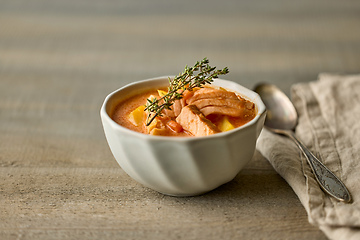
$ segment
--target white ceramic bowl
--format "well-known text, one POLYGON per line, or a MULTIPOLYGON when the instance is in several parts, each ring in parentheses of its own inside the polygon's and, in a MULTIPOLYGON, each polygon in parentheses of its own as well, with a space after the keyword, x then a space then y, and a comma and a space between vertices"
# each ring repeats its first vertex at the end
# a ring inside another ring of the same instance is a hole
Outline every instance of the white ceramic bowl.
POLYGON ((189 196, 198 195, 214 189, 232 180, 247 163, 251 160, 255 150, 257 139, 262 129, 266 113, 265 106, 258 94, 234 82, 215 79, 212 85, 223 87, 232 90, 256 104, 257 114, 255 118, 246 124, 233 130, 204 137, 168 137, 147 135, 130 130, 119 125, 110 118, 115 107, 120 101, 142 89, 149 89, 169 85, 167 76, 133 83, 116 90, 107 96, 100 111, 104 131, 111 150, 116 160, 123 170, 136 181, 148 187, 164 194, 176 196, 189 196))

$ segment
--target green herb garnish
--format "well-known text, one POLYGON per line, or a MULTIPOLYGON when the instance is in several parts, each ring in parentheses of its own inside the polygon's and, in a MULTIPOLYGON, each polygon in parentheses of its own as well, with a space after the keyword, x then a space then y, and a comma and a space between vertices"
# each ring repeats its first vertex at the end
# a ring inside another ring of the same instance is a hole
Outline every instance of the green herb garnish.
POLYGON ((169 82, 168 93, 162 97, 158 99, 147 99, 147 102, 145 110, 149 112, 147 117, 146 126, 149 126, 154 119, 158 116, 162 116, 162 111, 165 109, 171 109, 172 104, 173 105, 175 100, 181 99, 183 96, 183 92, 186 90, 192 91, 196 87, 202 87, 206 84, 211 84, 216 77, 217 79, 219 75, 226 75, 229 71, 227 67, 221 70, 216 70, 215 71, 216 67, 210 67, 208 58, 204 58, 202 61, 197 61, 193 67, 185 66, 184 72, 175 77, 172 81, 169 76, 169 82))

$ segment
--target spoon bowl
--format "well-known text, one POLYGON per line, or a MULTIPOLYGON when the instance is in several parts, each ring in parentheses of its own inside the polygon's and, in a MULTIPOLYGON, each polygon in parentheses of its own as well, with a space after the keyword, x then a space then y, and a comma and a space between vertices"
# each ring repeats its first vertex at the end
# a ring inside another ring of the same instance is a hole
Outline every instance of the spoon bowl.
POLYGON ((351 202, 351 195, 341 180, 334 175, 315 155, 311 153, 309 149, 298 139, 293 131, 297 124, 298 117, 294 106, 290 100, 280 89, 273 85, 269 84, 260 84, 255 87, 254 91, 258 93, 262 99, 267 109, 267 115, 264 124, 266 128, 275 133, 284 135, 292 139, 303 153, 314 174, 316 179, 320 186, 326 193, 340 201, 348 203, 351 202))
POLYGON ((261 97, 267 109, 267 114, 265 124, 268 127, 275 129, 290 130, 294 130, 297 123, 297 117, 298 119, 297 113, 293 105, 287 96, 275 86, 270 84, 261 84, 256 87, 255 90, 261 97))

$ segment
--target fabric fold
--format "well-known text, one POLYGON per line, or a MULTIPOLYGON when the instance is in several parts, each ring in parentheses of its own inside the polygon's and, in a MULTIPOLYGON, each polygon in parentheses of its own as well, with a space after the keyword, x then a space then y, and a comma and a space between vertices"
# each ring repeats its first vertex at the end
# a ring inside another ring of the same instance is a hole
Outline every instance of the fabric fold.
POLYGON ((274 134, 264 129, 258 140, 257 148, 269 161, 277 172, 287 181, 299 198, 308 214, 309 222, 317 226, 331 239, 360 239, 360 105, 360 75, 342 75, 320 74, 317 81, 297 84, 292 87, 292 99, 299 116, 298 124, 295 130, 296 134, 301 140, 338 178, 342 180, 349 190, 353 199, 353 203, 346 203, 340 202, 324 193, 316 181, 311 169, 306 160, 294 143, 288 138, 274 134))

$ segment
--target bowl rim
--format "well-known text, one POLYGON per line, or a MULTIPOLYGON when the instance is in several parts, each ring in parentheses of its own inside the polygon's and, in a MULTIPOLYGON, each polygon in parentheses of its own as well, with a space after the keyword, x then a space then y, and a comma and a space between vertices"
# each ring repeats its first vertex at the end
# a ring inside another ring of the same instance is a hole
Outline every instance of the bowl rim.
POLYGON ((241 90, 248 93, 239 92, 229 88, 227 89, 234 91, 244 97, 252 101, 256 104, 257 108, 257 115, 253 119, 241 126, 236 128, 229 131, 214 134, 207 136, 189 136, 191 137, 163 136, 151 135, 138 132, 134 131, 122 126, 117 123, 111 118, 106 110, 109 102, 112 98, 120 92, 128 88, 133 87, 137 85, 146 85, 146 83, 150 83, 156 81, 167 81, 174 76, 159 76, 161 77, 156 77, 137 81, 129 83, 113 91, 107 95, 101 107, 100 111, 100 115, 103 121, 107 121, 112 127, 118 130, 142 139, 149 140, 161 141, 162 140, 180 142, 188 142, 201 140, 208 139, 215 139, 225 137, 228 135, 231 135, 248 128, 256 124, 262 116, 266 114, 266 109, 265 105, 257 93, 243 86, 236 82, 229 80, 222 79, 216 78, 213 83, 216 87, 216 82, 220 83, 231 84, 237 85, 241 90), (254 96, 251 98, 247 95, 249 94, 254 96))

